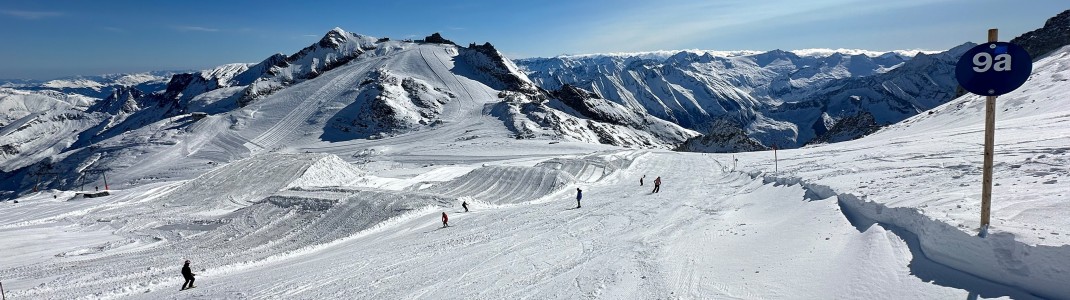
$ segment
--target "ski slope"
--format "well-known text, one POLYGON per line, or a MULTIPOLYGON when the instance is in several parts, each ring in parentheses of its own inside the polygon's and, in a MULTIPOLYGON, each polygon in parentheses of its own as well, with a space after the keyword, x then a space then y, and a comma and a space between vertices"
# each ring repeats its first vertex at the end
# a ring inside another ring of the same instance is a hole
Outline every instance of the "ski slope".
POLYGON ((745 299, 768 298, 821 299, 1070 298, 1070 239, 1066 224, 1070 153, 1070 108, 1065 81, 1070 78, 1069 47, 1036 62, 1031 80, 1020 90, 999 98, 993 221, 988 237, 977 237, 982 125, 980 97, 966 96, 860 140, 779 152, 775 163, 770 152, 704 154, 632 149, 572 142, 514 139, 499 119, 483 114, 496 95, 487 85, 455 73, 449 45, 392 48, 393 55, 356 61, 271 95, 239 111, 211 116, 195 123, 184 118, 169 119, 101 144, 119 154, 101 158, 125 165, 108 197, 83 198, 74 191, 43 190, 0 205, 0 277, 8 296, 17 299, 266 299, 289 298, 419 299, 582 298, 621 299, 745 299), (330 142, 322 140, 324 119, 341 109, 365 74, 381 68, 440 86, 459 96, 442 107, 440 124, 380 138, 330 142), (181 263, 188 258, 198 276, 196 289, 179 292, 181 263), (575 188, 584 189, 583 208, 575 208, 575 188), (449 213, 451 227, 440 228, 440 213, 449 213), (664 180, 660 193, 650 193, 656 176, 664 180), (138 141, 137 147, 119 149, 120 141, 138 141), (471 213, 461 210, 460 202, 469 202, 471 213))
MULTIPOLYGON (((879 228, 860 232, 844 217, 834 199, 806 199, 806 190, 798 185, 779 185, 736 172, 721 172, 714 158, 692 154, 624 151, 550 160, 530 166, 488 166, 420 191, 404 192, 341 187, 288 189, 224 215, 198 216, 188 212, 188 206, 165 206, 167 196, 154 200, 100 203, 85 214, 71 214, 58 222, 102 237, 88 247, 53 251, 60 255, 21 267, 5 268, 0 274, 13 296, 36 298, 142 298, 149 299, 199 297, 238 298, 429 298, 497 298, 504 297, 547 298, 766 297, 828 298, 847 293, 897 294, 906 297, 963 295, 963 291, 931 284, 909 275, 909 251, 898 237, 879 228), (176 295, 178 261, 191 258, 199 275, 198 288, 176 295), (518 199, 504 206, 485 200, 470 201, 472 213, 460 212, 455 194, 479 195, 488 190, 499 192, 499 199, 518 199), (545 172, 556 172, 569 183, 552 190, 517 188, 516 181, 536 187, 545 172), (664 177, 663 190, 655 195, 636 181, 643 174, 664 177), (131 208, 151 205, 155 214, 187 218, 164 221, 131 208), (585 189, 584 207, 574 210, 574 187, 585 189), (441 229, 436 219, 441 211, 451 214, 451 227, 441 229), (586 172, 599 163, 617 166, 608 171, 586 172), (820 282, 795 280, 802 269, 820 282), (97 225, 100 219, 113 220, 118 229, 97 225), (54 270, 96 270, 57 275, 54 270), (511 171, 517 179, 507 180, 500 170, 511 171), (494 187, 468 184, 472 181, 494 183, 494 187), (444 186, 452 193, 436 192, 444 186)), ((65 204, 58 201, 29 201, 18 209, 39 210, 39 206, 65 204)), ((229 176, 213 182, 220 184, 240 183, 242 176, 229 176)), ((6 236, 32 232, 28 227, 6 229, 6 236)), ((222 168, 242 170, 252 161, 240 161, 222 168)), ((32 220, 9 220, 13 223, 46 223, 32 220)), ((199 178, 178 186, 190 186, 199 178)))

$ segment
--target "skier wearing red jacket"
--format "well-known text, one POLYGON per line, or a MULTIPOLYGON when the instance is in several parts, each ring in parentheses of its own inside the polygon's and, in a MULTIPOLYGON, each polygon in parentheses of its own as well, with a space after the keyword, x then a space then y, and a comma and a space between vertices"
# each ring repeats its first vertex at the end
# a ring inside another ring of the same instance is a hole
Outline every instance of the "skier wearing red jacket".
POLYGON ((443 211, 441 219, 442 218, 443 227, 448 227, 448 217, 446 213, 444 212, 443 211))

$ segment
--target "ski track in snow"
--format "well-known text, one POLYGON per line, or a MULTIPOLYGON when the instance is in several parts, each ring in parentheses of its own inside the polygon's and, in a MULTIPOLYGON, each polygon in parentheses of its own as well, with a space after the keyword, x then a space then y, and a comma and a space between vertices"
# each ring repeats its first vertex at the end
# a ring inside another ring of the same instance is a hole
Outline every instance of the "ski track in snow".
MULTIPOLYGON (((205 217, 182 222, 172 218, 172 229, 129 207, 98 211, 91 217, 108 216, 120 222, 113 234, 134 249, 120 252, 103 245, 98 252, 50 259, 22 267, 0 269, 0 276, 15 298, 131 298, 160 299, 194 297, 245 298, 484 298, 749 298, 780 297, 829 298, 868 290, 921 297, 961 296, 963 291, 930 284, 905 274, 909 257, 890 255, 860 256, 868 251, 891 252, 902 241, 878 228, 860 234, 839 212, 835 200, 805 201, 802 186, 767 183, 740 173, 722 173, 713 159, 665 152, 629 151, 549 159, 532 167, 485 167, 426 190, 404 192, 332 187, 286 190, 214 219, 205 217), (185 257, 193 260, 199 288, 177 294, 179 264, 185 257), (472 201, 472 213, 459 213, 455 195, 478 195, 493 190, 506 205, 480 206, 496 200, 472 201), (850 270, 870 269, 886 270, 870 275, 884 278, 851 283, 850 270), (541 178, 547 173, 568 174, 560 185, 547 190, 541 178), (583 208, 573 209, 576 185, 584 188, 583 208), (650 193, 652 178, 661 175, 665 183, 660 193, 650 193), (450 213, 451 228, 439 228, 438 212, 450 213), (810 278, 827 278, 819 281, 797 281, 800 270, 810 278), (639 187, 636 180, 646 173, 648 185, 639 187), (876 237, 884 243, 865 242, 876 237)), ((153 215, 171 215, 188 207, 166 208, 153 205, 153 215)), ((73 225, 94 222, 86 216, 64 218, 73 225)), ((242 172, 241 161, 224 168, 242 172)), ((148 203, 168 202, 165 197, 148 203)))
MULTIPOLYGON (((533 298, 675 299, 836 298, 1000 298, 1066 297, 1067 219, 1052 217, 1067 209, 1064 202, 1048 200, 1066 195, 1068 146, 1066 105, 1050 99, 1065 99, 1063 55, 1037 62, 1031 85, 1049 94, 1017 92, 1001 97, 996 170, 997 193, 991 236, 976 238, 976 188, 968 178, 979 177, 980 141, 979 102, 966 96, 859 141, 783 151, 775 168, 767 152, 714 155, 619 149, 605 146, 515 139, 498 119, 483 114, 485 105, 498 101, 493 89, 450 70, 466 67, 446 45, 419 45, 389 58, 360 59, 271 95, 240 112, 254 116, 211 115, 170 139, 150 139, 125 169, 126 177, 151 181, 112 191, 111 197, 85 199, 70 191, 39 192, 20 198, 21 204, 0 208, 0 278, 9 296, 19 299, 184 298, 271 299, 277 298, 464 299, 533 298), (384 138, 330 143, 316 140, 324 125, 310 122, 325 104, 341 101, 373 68, 390 64, 392 74, 431 82, 457 96, 444 105, 439 124, 384 138), (179 267, 184 259, 192 259, 199 288, 179 293, 179 267), (576 187, 584 189, 583 208, 574 208, 576 187), (440 229, 440 212, 450 213, 451 227, 440 229), (665 181, 660 193, 649 192, 658 175, 665 181), (470 214, 458 208, 462 200, 472 205, 470 214), (647 174, 645 187, 636 183, 647 174)), ((167 120, 142 131, 165 135, 176 120, 167 120)))

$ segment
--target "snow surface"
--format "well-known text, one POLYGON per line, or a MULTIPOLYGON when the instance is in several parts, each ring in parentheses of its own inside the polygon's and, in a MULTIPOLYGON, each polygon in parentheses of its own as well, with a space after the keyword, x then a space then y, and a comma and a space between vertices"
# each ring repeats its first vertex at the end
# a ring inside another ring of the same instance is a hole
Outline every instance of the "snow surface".
POLYGON ((517 139, 504 121, 491 113, 500 91, 450 70, 469 67, 457 59, 455 45, 391 43, 353 61, 259 99, 244 108, 196 120, 176 116, 98 143, 98 149, 67 153, 60 160, 82 170, 96 165, 112 166, 110 197, 86 198, 71 190, 46 190, 0 204, 0 279, 8 296, 17 299, 162 299, 185 298, 268 299, 370 298, 374 299, 475 298, 742 299, 765 298, 825 299, 1070 298, 1070 232, 1066 232, 1070 175, 1070 106, 1065 82, 1070 76, 1070 47, 1037 62, 1027 86, 999 98, 993 225, 987 238, 977 237, 983 103, 975 96, 965 96, 860 140, 778 152, 775 166, 772 153, 704 154, 632 149, 553 139, 517 139), (410 77, 455 95, 438 110, 440 123, 374 137, 331 140, 330 122, 361 94, 361 83, 381 68, 400 78, 410 77), (181 292, 179 269, 183 260, 192 260, 198 288, 181 292), (659 193, 650 193, 655 176, 665 181, 659 193), (449 213, 451 227, 441 228, 439 215, 449 213), (576 208, 575 189, 583 189, 582 208, 576 208), (471 212, 462 212, 460 201, 469 202, 471 212))

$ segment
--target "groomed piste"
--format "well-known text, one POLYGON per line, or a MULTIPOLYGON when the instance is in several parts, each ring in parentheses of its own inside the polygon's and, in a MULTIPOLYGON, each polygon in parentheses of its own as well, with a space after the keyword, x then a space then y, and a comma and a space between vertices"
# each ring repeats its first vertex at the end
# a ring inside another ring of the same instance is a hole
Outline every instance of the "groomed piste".
POLYGON ((634 149, 590 143, 563 135, 521 139, 495 107, 500 101, 490 79, 464 75, 480 66, 462 60, 453 45, 391 42, 348 63, 260 99, 243 108, 194 121, 175 117, 104 141, 100 150, 68 156, 116 165, 109 197, 74 197, 81 189, 41 190, 0 205, 0 282, 11 299, 431 299, 593 299, 829 299, 1070 298, 1070 188, 1070 88, 1070 47, 1037 60, 1032 77, 1021 90, 999 97, 993 223, 987 237, 978 237, 983 101, 967 95, 858 140, 778 151, 776 162, 771 151, 724 154, 679 153, 663 149, 634 149), (399 130, 376 134, 360 130, 377 126, 340 112, 371 98, 358 87, 374 71, 385 77, 411 78, 412 92, 382 87, 397 94, 383 105, 414 111, 399 130), (182 261, 191 259, 198 288, 179 292, 182 261), (438 104, 417 109, 389 101, 413 100, 410 96, 438 104), (576 208, 576 188, 583 189, 582 207, 576 208), (449 215, 449 227, 440 223, 442 213, 449 215), (660 192, 652 192, 659 176, 660 192))

